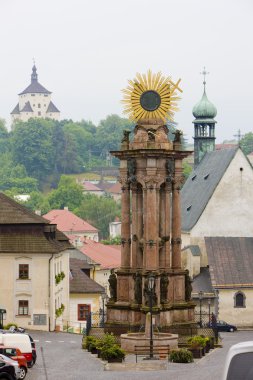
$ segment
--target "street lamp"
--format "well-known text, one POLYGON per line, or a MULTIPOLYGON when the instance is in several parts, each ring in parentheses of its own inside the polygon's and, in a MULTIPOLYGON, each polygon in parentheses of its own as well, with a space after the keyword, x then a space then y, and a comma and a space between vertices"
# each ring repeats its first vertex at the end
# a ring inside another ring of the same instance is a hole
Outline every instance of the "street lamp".
POLYGON ((154 275, 150 274, 148 278, 148 288, 149 294, 150 312, 150 359, 153 359, 153 329, 152 316, 153 298, 155 282, 155 278, 154 275))
POLYGON ((204 295, 203 291, 199 291, 199 300, 200 316, 200 326, 202 329, 202 305, 203 293, 204 295))
POLYGON ((208 311, 209 321, 209 325, 210 327, 210 323, 211 321, 210 322, 211 310, 211 298, 208 298, 208 311))
POLYGON ((104 326, 105 318, 105 302, 107 299, 107 295, 106 293, 102 293, 101 295, 102 301, 102 326, 104 326))

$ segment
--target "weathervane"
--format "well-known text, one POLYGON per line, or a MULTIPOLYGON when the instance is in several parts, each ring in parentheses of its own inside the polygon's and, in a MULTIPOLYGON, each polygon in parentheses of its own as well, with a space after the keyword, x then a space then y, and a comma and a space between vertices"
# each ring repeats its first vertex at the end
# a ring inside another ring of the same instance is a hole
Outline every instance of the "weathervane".
POLYGON ((204 81, 203 80, 204 87, 205 89, 206 81, 206 75, 210 74, 208 73, 210 72, 207 72, 205 67, 204 65, 203 71, 199 73, 202 75, 203 75, 204 81))
POLYGON ((175 84, 170 77, 163 77, 161 73, 153 74, 150 69, 146 74, 136 74, 136 79, 128 81, 129 85, 126 89, 122 90, 124 94, 124 98, 122 101, 125 105, 124 113, 129 114, 130 119, 134 120, 134 121, 155 119, 165 121, 166 119, 173 120, 174 112, 178 110, 177 105, 177 101, 180 99, 177 95, 177 91, 182 92, 183 91, 179 88, 180 78, 175 84))

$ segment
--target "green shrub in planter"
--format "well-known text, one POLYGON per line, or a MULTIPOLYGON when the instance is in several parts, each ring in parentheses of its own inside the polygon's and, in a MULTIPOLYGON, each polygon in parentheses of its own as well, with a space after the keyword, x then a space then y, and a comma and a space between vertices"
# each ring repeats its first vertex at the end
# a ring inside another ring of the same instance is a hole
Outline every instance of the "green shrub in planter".
POLYGON ((169 356, 169 360, 172 362, 177 363, 189 363, 193 362, 193 356, 192 352, 191 352, 184 348, 176 350, 172 350, 169 356))
POLYGON ((96 347, 95 346, 97 339, 93 336, 85 336, 87 337, 83 338, 82 344, 82 348, 90 350, 90 346, 96 347))
POLYGON ((102 347, 110 347, 116 344, 116 340, 115 336, 111 333, 106 333, 101 340, 101 343, 102 347))
POLYGON ((188 339, 188 343, 190 347, 191 348, 195 349, 200 348, 204 348, 206 345, 206 339, 204 337, 196 335, 197 336, 194 336, 188 339))
POLYGON ((125 357, 125 351, 120 348, 117 344, 115 344, 109 347, 103 347, 101 351, 101 358, 104 360, 117 359, 121 359, 122 361, 125 357))

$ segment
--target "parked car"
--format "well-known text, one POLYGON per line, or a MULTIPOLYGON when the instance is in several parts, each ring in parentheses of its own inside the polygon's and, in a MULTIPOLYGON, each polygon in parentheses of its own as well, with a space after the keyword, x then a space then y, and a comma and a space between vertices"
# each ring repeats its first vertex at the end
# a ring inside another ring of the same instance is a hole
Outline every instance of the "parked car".
POLYGON ((223 375, 222 380, 253 380, 253 364, 252 366, 253 358, 253 341, 249 341, 247 342, 242 342, 231 346, 228 352, 226 357, 224 371, 223 375))
POLYGON ((36 363, 37 357, 36 347, 35 343, 33 339, 30 335, 28 335, 31 343, 32 349, 33 365, 36 363))
POLYGON ((221 320, 217 320, 217 322, 213 325, 211 322, 208 326, 212 328, 213 326, 220 332, 232 332, 237 331, 237 327, 234 325, 233 325, 221 320))
POLYGON ((12 359, 12 360, 16 360, 18 362, 20 370, 20 374, 19 379, 23 379, 22 380, 26 377, 27 371, 27 361, 25 357, 24 357, 19 349, 14 347, 8 347, 0 345, 0 354, 2 354, 12 359))
POLYGON ((20 375, 20 370, 18 362, 4 355, 0 354, 0 360, 1 360, 7 364, 11 365, 14 368, 16 379, 19 379, 20 375))
POLYGON ((33 366, 34 362, 31 342, 29 337, 27 334, 19 333, 8 333, 4 334, 0 334, 0 344, 5 345, 3 346, 15 347, 19 348, 23 356, 25 356, 27 363, 28 368, 30 368, 33 366))
POLYGON ((15 380, 17 379, 14 366, 11 365, 6 363, 6 362, 1 359, 0 360, 0 379, 5 380, 15 380))

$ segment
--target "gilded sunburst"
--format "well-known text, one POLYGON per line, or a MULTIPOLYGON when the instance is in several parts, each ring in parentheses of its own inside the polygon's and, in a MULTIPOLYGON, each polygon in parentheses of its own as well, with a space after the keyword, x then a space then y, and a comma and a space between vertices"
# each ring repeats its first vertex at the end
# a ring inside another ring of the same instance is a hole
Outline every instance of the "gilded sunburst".
POLYGON ((171 78, 162 76, 161 72, 154 74, 149 70, 147 74, 136 74, 136 79, 128 81, 129 85, 126 89, 122 90, 124 94, 123 102, 125 106, 125 110, 123 112, 127 114, 131 120, 137 121, 149 119, 161 119, 164 121, 168 119, 173 121, 174 112, 178 110, 177 105, 177 101, 180 99, 177 94, 178 91, 183 92, 179 87, 180 79, 175 83, 172 82, 171 78))

